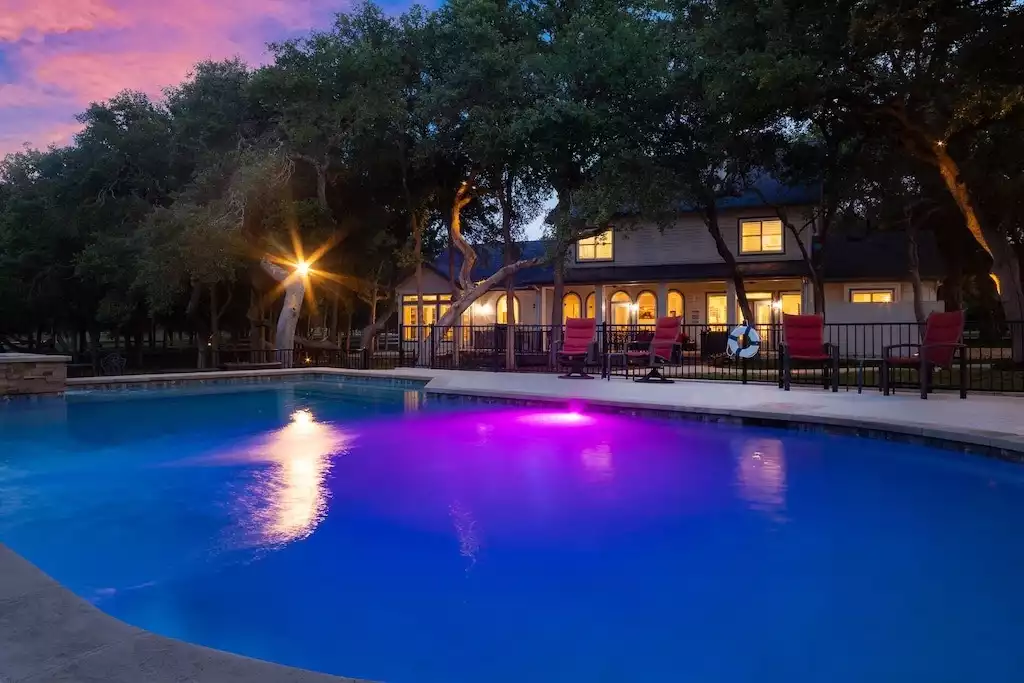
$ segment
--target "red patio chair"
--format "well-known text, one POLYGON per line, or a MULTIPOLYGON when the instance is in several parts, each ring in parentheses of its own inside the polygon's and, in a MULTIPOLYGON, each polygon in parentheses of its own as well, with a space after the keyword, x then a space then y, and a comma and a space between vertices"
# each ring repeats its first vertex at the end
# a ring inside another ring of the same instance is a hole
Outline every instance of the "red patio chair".
POLYGON ((627 362, 631 365, 642 365, 648 367, 649 371, 645 376, 633 379, 638 382, 651 382, 655 381, 667 383, 673 382, 663 375, 662 368, 672 361, 673 353, 678 343, 678 338, 682 317, 662 317, 657 320, 653 335, 646 350, 633 350, 627 351, 627 362))
POLYGON ((962 337, 965 324, 965 316, 963 310, 942 313, 933 312, 927 318, 922 341, 917 344, 900 344, 885 346, 883 354, 881 382, 884 395, 889 395, 892 382, 891 374, 892 368, 916 368, 919 374, 920 394, 922 399, 927 399, 932 381, 932 374, 936 368, 950 370, 959 349, 960 389, 960 399, 966 399, 966 360, 965 347, 962 343, 962 337), (892 350, 901 348, 917 350, 911 355, 893 355, 892 350))
POLYGON ((585 370, 586 364, 596 343, 596 320, 592 318, 568 318, 565 323, 564 338, 558 343, 557 358, 560 364, 567 367, 569 371, 560 378, 574 378, 574 374, 581 379, 593 379, 585 370))
POLYGON ((783 314, 783 341, 780 345, 780 356, 783 363, 779 379, 779 387, 789 392, 791 384, 792 368, 794 362, 821 366, 823 370, 823 385, 826 390, 831 386, 833 393, 838 391, 839 360, 838 347, 824 341, 824 318, 821 314, 805 315, 783 314))

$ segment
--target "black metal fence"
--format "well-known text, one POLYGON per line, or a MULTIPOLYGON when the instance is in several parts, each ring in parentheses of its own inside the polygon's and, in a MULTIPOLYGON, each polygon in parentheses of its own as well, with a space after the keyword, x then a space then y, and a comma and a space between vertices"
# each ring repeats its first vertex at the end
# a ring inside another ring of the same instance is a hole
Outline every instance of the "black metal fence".
MULTIPOLYGON (((118 362, 116 354, 103 357, 101 374, 195 370, 224 370, 289 367, 327 367, 361 369, 391 369, 403 367, 424 367, 444 369, 529 372, 555 372, 560 370, 556 352, 563 330, 547 325, 491 325, 456 326, 440 332, 431 326, 401 326, 383 333, 371 348, 347 350, 331 344, 287 350, 260 350, 235 347, 178 350, 175 363, 118 362)), ((723 326, 682 325, 672 357, 662 372, 670 378, 778 384, 780 372, 780 345, 784 338, 781 325, 757 326, 761 341, 757 356, 744 360, 728 353, 729 329, 723 326)), ((826 324, 825 340, 837 347, 840 361, 838 382, 841 389, 880 387, 880 360, 890 345, 920 343, 922 330, 917 323, 826 324)), ((964 334, 967 391, 1024 392, 1024 365, 1013 363, 1013 344, 1024 344, 1024 321, 983 328, 969 325, 964 334)), ((627 377, 645 371, 639 364, 654 332, 650 325, 599 325, 588 365, 592 373, 627 377)), ((936 389, 958 389, 961 384, 958 363, 949 370, 936 370, 931 382, 936 389)), ((821 385, 824 379, 823 368, 798 367, 793 370, 792 384, 821 385)), ((916 369, 900 369, 894 378, 896 387, 917 385, 916 369)), ((72 375, 95 374, 77 365, 70 370, 72 375)))

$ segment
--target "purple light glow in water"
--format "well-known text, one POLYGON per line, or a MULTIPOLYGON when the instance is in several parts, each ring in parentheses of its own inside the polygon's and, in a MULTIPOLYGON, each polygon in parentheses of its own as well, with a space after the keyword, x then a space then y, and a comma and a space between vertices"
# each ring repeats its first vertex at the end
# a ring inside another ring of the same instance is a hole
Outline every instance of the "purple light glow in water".
POLYGON ((594 424, 594 418, 577 411, 549 412, 534 412, 518 415, 515 419, 521 423, 536 426, 586 426, 594 424))

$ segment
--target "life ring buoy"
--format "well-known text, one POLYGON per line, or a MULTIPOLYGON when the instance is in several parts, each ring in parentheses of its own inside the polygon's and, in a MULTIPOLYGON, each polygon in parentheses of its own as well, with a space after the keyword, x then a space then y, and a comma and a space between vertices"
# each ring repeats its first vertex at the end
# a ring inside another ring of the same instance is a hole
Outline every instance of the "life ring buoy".
POLYGON ((730 356, 736 356, 746 359, 752 358, 758 354, 761 341, 760 336, 753 327, 747 324, 741 324, 734 328, 729 335, 727 345, 728 351, 730 356), (741 346, 741 339, 744 341, 741 346))

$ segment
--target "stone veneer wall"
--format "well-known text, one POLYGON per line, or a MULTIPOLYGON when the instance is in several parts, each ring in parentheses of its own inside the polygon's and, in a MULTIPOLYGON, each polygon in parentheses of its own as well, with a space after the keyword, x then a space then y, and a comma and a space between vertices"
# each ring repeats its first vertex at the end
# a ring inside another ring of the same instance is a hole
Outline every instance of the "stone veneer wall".
POLYGON ((70 358, 63 356, 45 356, 29 354, 0 354, 0 395, 50 394, 63 392, 66 388, 67 371, 66 366, 70 358))

